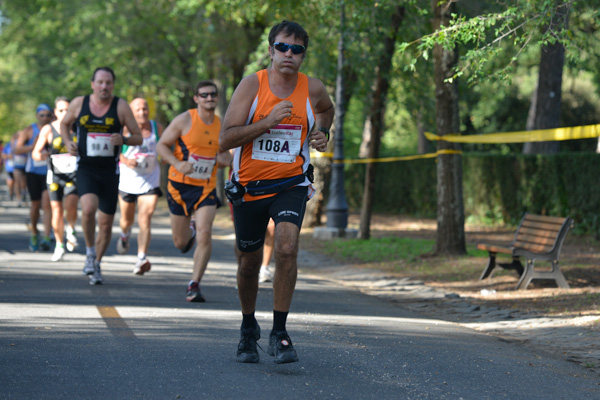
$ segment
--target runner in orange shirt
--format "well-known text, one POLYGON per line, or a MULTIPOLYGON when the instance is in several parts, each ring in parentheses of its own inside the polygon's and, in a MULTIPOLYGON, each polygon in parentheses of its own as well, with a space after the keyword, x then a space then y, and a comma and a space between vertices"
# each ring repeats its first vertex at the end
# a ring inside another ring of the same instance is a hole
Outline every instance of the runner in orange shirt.
POLYGON ((275 221, 275 259, 273 325, 269 338, 268 354, 275 356, 275 363, 297 362, 298 357, 286 329, 286 322, 297 278, 297 265, 298 239, 307 200, 312 196, 312 169, 309 151, 311 147, 319 151, 326 151, 330 127, 334 116, 333 105, 322 81, 298 72, 306 54, 309 38, 305 30, 297 23, 285 21, 272 27, 269 36, 270 67, 244 78, 234 92, 220 134, 221 150, 234 149, 232 184, 225 184, 228 197, 234 204, 234 221, 236 233, 238 261, 238 291, 242 312, 241 339, 238 346, 237 355, 240 362, 255 363, 259 361, 256 342, 260 337, 260 328, 254 316, 258 291, 258 283, 266 228, 270 217, 275 221))
POLYGON ((203 81, 197 84, 194 97, 197 107, 189 110, 177 116, 164 131, 157 145, 157 152, 163 160, 169 163, 167 199, 171 214, 171 225, 174 245, 184 253, 188 252, 197 243, 193 258, 194 264, 192 279, 188 284, 186 300, 192 302, 204 302, 205 299, 200 290, 200 282, 205 272, 212 251, 212 227, 217 208, 222 204, 216 194, 217 169, 231 164, 231 155, 228 151, 219 152, 219 133, 221 125, 219 117, 215 115, 218 97, 217 85, 210 81, 203 81))

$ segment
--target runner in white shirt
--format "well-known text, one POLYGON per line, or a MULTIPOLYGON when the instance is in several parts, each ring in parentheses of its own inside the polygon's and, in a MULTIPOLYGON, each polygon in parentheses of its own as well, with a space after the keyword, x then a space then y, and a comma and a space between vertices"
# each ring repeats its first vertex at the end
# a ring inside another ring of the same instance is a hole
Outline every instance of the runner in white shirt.
MULTIPOLYGON (((163 131, 162 126, 149 118, 149 108, 146 100, 137 97, 130 104, 134 116, 142 133, 143 143, 137 146, 123 146, 120 156, 120 164, 119 201, 121 213, 120 223, 121 233, 117 241, 117 252, 122 255, 128 252, 130 245, 130 238, 137 202, 138 208, 138 219, 139 233, 137 238, 138 246, 138 259, 133 269, 134 274, 141 275, 150 270, 151 264, 147 257, 147 253, 151 238, 151 219, 156 207, 158 199, 162 194, 160 187, 160 168, 156 151, 156 145, 163 131)), ((129 134, 125 128, 124 135, 129 134)))

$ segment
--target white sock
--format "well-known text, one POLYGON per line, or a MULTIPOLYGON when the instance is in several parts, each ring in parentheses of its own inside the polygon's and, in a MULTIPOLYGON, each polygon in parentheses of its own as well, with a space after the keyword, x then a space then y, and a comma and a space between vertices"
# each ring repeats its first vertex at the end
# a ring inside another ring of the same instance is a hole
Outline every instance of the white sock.
POLYGON ((141 260, 145 259, 146 258, 146 254, 143 252, 139 252, 138 254, 138 258, 141 260))
POLYGON ((89 247, 86 246, 86 256, 96 256, 95 246, 89 247))

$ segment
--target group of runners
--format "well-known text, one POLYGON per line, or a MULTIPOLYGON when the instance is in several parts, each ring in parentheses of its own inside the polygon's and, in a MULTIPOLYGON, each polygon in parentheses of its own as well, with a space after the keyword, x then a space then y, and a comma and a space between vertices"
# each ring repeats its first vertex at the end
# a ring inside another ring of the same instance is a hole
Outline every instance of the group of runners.
MULTIPOLYGON (((97 68, 93 73, 91 83, 92 94, 73 99, 57 98, 54 110, 56 120, 51 123, 52 109, 41 104, 37 111, 38 122, 20 133, 17 145, 20 154, 29 153, 31 168, 27 174, 37 174, 29 185, 32 204, 39 202, 37 210, 31 212, 31 222, 36 234, 40 207, 50 215, 56 241, 53 261, 60 260, 66 249, 77 246, 75 231, 78 201, 81 209, 81 227, 87 251, 83 271, 92 285, 104 283, 100 265, 111 239, 112 226, 118 202, 121 214, 117 251, 121 255, 129 251, 136 206, 138 211, 138 259, 134 267, 134 274, 142 275, 152 268, 147 256, 151 235, 151 219, 161 194, 159 158, 169 164, 166 197, 170 212, 173 244, 185 254, 195 246, 192 278, 187 287, 186 301, 205 302, 200 286, 211 255, 213 221, 221 202, 216 193, 218 167, 231 167, 230 181, 226 185, 226 194, 231 203, 236 236, 237 284, 242 316, 237 356, 239 362, 254 363, 260 361, 257 346, 261 331, 255 315, 259 281, 273 280, 273 326, 269 336, 268 352, 279 363, 297 362, 298 356, 285 327, 296 283, 298 241, 306 204, 313 194, 310 149, 325 151, 334 114, 333 105, 322 82, 299 72, 306 55, 309 38, 303 27, 291 21, 284 21, 272 27, 268 39, 271 64, 268 68, 246 76, 235 89, 223 121, 215 114, 219 93, 213 81, 201 81, 196 85, 193 99, 197 106, 175 117, 166 128, 149 119, 148 103, 138 97, 129 104, 114 95, 115 73, 108 67, 97 68), (274 274, 264 267, 272 252, 275 259, 274 274), (64 238, 64 209, 67 222, 66 245, 64 238), (44 206, 45 196, 51 205, 44 206)), ((50 236, 50 222, 47 226, 41 244, 50 236)))

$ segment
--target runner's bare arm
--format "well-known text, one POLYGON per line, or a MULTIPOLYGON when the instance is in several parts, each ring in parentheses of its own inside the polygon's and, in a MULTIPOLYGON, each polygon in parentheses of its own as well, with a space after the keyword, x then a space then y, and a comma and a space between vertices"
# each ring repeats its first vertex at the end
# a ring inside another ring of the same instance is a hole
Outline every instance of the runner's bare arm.
POLYGON ((233 148, 238 147, 250 142, 271 128, 275 127, 285 118, 291 116, 292 103, 288 101, 283 101, 276 105, 268 116, 261 120, 248 125, 246 123, 252 103, 258 92, 259 86, 258 77, 254 74, 246 77, 242 80, 234 92, 223 121, 219 137, 219 144, 221 152, 233 148))
POLYGON ((191 126, 191 120, 189 112, 184 112, 176 117, 164 130, 156 146, 157 153, 163 160, 173 166, 183 174, 187 175, 193 172, 192 164, 186 161, 180 160, 176 158, 172 150, 172 147, 183 133, 188 131, 191 126))
POLYGON ((217 154, 217 159, 218 167, 227 167, 231 165, 233 158, 233 156, 230 151, 222 151, 217 154))
POLYGON ((18 136, 14 150, 14 154, 25 154, 31 151, 33 147, 32 145, 26 145, 26 142, 31 138, 33 131, 31 125, 22 130, 18 132, 18 136))
POLYGON ((323 83, 319 79, 313 78, 309 78, 309 93, 315 112, 315 129, 311 132, 310 141, 310 145, 316 150, 322 152, 327 149, 328 135, 323 132, 318 130, 318 128, 324 128, 329 130, 333 121, 334 115, 334 107, 323 83))
POLYGON ((49 124, 46 124, 41 130, 37 140, 31 153, 33 160, 38 161, 44 160, 48 158, 48 153, 49 152, 45 151, 46 145, 50 143, 48 139, 49 135, 52 135, 52 131, 49 124))
POLYGON ((83 102, 83 96, 79 96, 72 101, 69 105, 67 112, 64 117, 60 124, 60 132, 63 142, 71 155, 77 155, 78 150, 77 148, 77 144, 72 141, 70 133, 72 125, 76 120, 81 110, 83 102))
MULTIPOLYGON (((143 138, 139 127, 132 112, 130 107, 125 100, 120 98, 118 102, 117 109, 118 115, 120 119, 127 128, 129 132, 128 140, 127 144, 135 146, 143 143, 143 138)), ((124 144, 123 139, 123 135, 119 134, 113 134, 111 137, 111 143, 114 145, 120 145, 124 144)))

